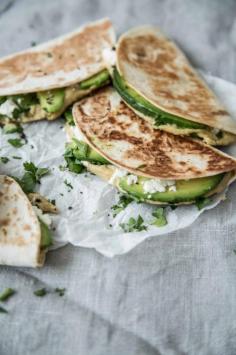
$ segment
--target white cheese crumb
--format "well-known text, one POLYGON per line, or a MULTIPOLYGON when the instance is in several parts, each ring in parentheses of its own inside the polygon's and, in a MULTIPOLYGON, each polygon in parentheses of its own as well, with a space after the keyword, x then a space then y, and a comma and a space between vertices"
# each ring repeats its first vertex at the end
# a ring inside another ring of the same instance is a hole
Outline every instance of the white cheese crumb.
POLYGON ((129 173, 125 170, 116 168, 113 174, 108 182, 108 183, 113 184, 115 183, 117 178, 121 178, 126 176, 129 173))
POLYGON ((138 176, 134 175, 130 174, 132 175, 128 175, 127 180, 126 180, 128 185, 132 185, 137 183, 138 181, 138 176))
POLYGON ((39 217, 41 221, 47 225, 49 227, 50 227, 52 223, 51 216, 50 218, 49 214, 43 214, 42 210, 40 209, 36 206, 32 206, 34 210, 34 211, 38 217, 39 217))
POLYGON ((115 50, 114 50, 107 48, 103 50, 102 55, 105 62, 108 66, 108 67, 113 66, 115 66, 116 62, 116 54, 115 50))
POLYGON ((145 193, 146 193, 165 192, 169 186, 169 191, 176 191, 175 181, 173 180, 163 180, 151 179, 143 182, 143 189, 145 193))
POLYGON ((0 114, 11 118, 13 117, 12 115, 15 108, 17 108, 17 106, 13 100, 9 99, 7 100, 3 103, 0 106, 0 114))

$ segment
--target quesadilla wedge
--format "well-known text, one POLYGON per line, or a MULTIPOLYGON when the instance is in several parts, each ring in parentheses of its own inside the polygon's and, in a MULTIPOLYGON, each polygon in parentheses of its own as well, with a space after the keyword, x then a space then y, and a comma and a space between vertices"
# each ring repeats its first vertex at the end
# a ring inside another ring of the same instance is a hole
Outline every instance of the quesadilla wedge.
POLYGON ((232 118, 200 76, 192 67, 186 57, 178 47, 155 27, 147 26, 132 29, 121 36, 118 42, 116 52, 116 65, 113 76, 113 84, 123 99, 138 115, 152 123, 154 127, 178 135, 184 135, 200 139, 210 145, 227 145, 236 141, 236 122, 232 118))
POLYGON ((50 229, 50 220, 48 215, 42 213, 42 209, 55 213, 57 208, 52 208, 45 198, 36 193, 31 194, 27 197, 17 182, 12 178, 4 175, 0 175, 0 265, 33 267, 42 266, 44 262, 47 249, 52 243, 52 235, 50 229), (34 204, 41 203, 41 209, 31 204, 34 204))
POLYGON ((67 145, 65 156, 69 170, 79 174, 85 167, 91 172, 96 174, 115 186, 121 191, 140 201, 156 204, 185 204, 192 203, 201 198, 223 191, 230 182, 235 178, 236 160, 229 156, 199 141, 155 129, 151 123, 144 120, 137 115, 123 102, 114 88, 100 89, 96 94, 77 103, 73 107, 73 115, 76 126, 67 126, 68 135, 71 142, 67 145))
POLYGON ((88 94, 99 87, 108 84, 109 80, 109 74, 103 59, 103 51, 111 49, 114 44, 115 38, 114 31, 111 22, 107 19, 89 24, 80 28, 73 32, 64 36, 21 52, 0 59, 0 124, 3 124, 14 121, 19 122, 29 122, 44 119, 53 120, 60 116, 66 109, 69 106, 80 98, 88 94))

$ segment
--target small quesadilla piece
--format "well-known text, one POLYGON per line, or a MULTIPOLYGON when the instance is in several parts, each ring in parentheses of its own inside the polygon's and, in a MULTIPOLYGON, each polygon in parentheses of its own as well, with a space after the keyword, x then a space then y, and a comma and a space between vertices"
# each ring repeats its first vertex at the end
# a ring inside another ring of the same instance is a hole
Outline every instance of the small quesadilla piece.
POLYGON ((0 175, 0 265, 34 267, 43 266, 47 249, 52 243, 52 237, 49 226, 50 222, 48 215, 42 213, 40 209, 32 206, 32 205, 18 183, 12 178, 4 175, 0 175))
POLYGON ((178 135, 184 135, 200 139, 210 145, 227 145, 236 141, 236 121, 231 118, 229 114, 200 76, 192 67, 183 53, 172 41, 167 38, 155 27, 147 26, 132 29, 121 36, 118 42, 116 51, 117 57, 114 73, 113 84, 123 99, 138 115, 152 123, 157 128, 178 135))
POLYGON ((109 83, 109 75, 103 57, 104 50, 111 50, 115 41, 114 31, 110 20, 105 19, 90 24, 80 28, 73 32, 64 36, 32 48, 0 59, 0 123, 4 124, 12 121, 21 122, 29 122, 44 119, 53 120, 60 116, 66 109, 70 105, 94 90, 109 83))
POLYGON ((73 110, 73 115, 76 126, 66 126, 70 142, 67 146, 65 157, 67 164, 71 171, 79 173, 83 171, 84 167, 108 181, 122 191, 142 201, 159 204, 193 203, 198 198, 208 196, 224 190, 229 183, 235 178, 236 160, 229 156, 199 141, 155 129, 149 122, 144 120, 134 113, 121 99, 117 92, 112 88, 106 88, 74 105, 73 110))

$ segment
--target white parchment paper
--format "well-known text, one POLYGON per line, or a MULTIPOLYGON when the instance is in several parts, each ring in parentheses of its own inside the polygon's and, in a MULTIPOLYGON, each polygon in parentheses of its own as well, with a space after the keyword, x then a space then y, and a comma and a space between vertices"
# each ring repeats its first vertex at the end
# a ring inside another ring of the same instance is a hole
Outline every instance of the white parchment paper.
MULTIPOLYGON (((56 200, 56 204, 60 211, 58 215, 52 216, 54 229, 54 248, 58 247, 69 242, 76 246, 94 248, 99 252, 109 257, 125 253, 129 251, 148 237, 162 237, 166 234, 188 226, 194 222, 205 210, 215 207, 225 195, 224 193, 214 198, 211 204, 199 211, 195 205, 178 207, 174 210, 167 208, 166 212, 168 223, 165 227, 155 227, 149 224, 153 221, 152 213, 155 207, 134 202, 129 205, 113 219, 111 207, 120 199, 117 190, 95 176, 88 173, 77 175, 67 171, 61 171, 58 166, 65 165, 63 156, 66 139, 62 120, 51 122, 39 122, 23 126, 28 142, 22 148, 14 148, 6 141, 10 138, 14 138, 17 134, 12 135, 0 133, 0 156, 6 156, 11 160, 6 164, 0 164, 0 173, 21 177, 23 173, 23 162, 32 161, 37 166, 50 168, 51 174, 44 177, 38 187, 38 191, 48 198, 56 200), (127 233, 122 232, 120 224, 128 221, 130 217, 136 218, 139 214, 144 218, 144 224, 148 227, 147 231, 127 233), (70 189, 65 183, 65 180, 74 187, 70 189), (13 159, 14 155, 23 159, 13 159)), ((207 75, 203 75, 209 84, 220 98, 230 112, 232 117, 236 118, 236 86, 224 80, 207 75)), ((224 150, 236 157, 236 144, 224 150)))

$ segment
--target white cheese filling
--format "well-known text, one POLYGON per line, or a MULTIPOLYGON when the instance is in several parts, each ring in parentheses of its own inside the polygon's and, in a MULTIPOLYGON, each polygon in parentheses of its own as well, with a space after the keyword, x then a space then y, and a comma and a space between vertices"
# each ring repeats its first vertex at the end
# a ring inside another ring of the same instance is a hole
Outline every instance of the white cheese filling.
POLYGON ((113 174, 108 182, 109 183, 113 185, 114 183, 115 185, 116 179, 124 177, 129 174, 128 173, 126 170, 116 168, 113 174))
POLYGON ((8 117, 13 118, 13 113, 15 109, 16 107, 17 109, 17 106, 13 100, 9 99, 8 98, 5 102, 0 105, 0 114, 8 117))
POLYGON ((151 180, 147 180, 142 183, 143 187, 144 193, 149 193, 151 194, 157 192, 165 192, 168 188, 169 190, 170 191, 176 191, 176 187, 175 182, 174 180, 165 180, 149 179, 151 180))
POLYGON ((128 185, 132 185, 137 183, 138 181, 138 176, 136 175, 131 175, 133 174, 127 176, 127 180, 126 180, 128 185))
POLYGON ((73 132, 74 139, 75 137, 76 139, 81 141, 86 142, 84 137, 81 132, 77 127, 78 126, 72 126, 70 127, 73 132))
POLYGON ((113 66, 115 66, 116 62, 116 54, 115 50, 109 49, 107 48, 102 51, 102 53, 103 59, 106 64, 108 67, 113 66))
POLYGON ((40 209, 36 206, 32 206, 34 210, 34 211, 39 219, 49 227, 51 226, 52 222, 52 220, 50 216, 48 215, 50 214, 43 214, 42 210, 40 209))

